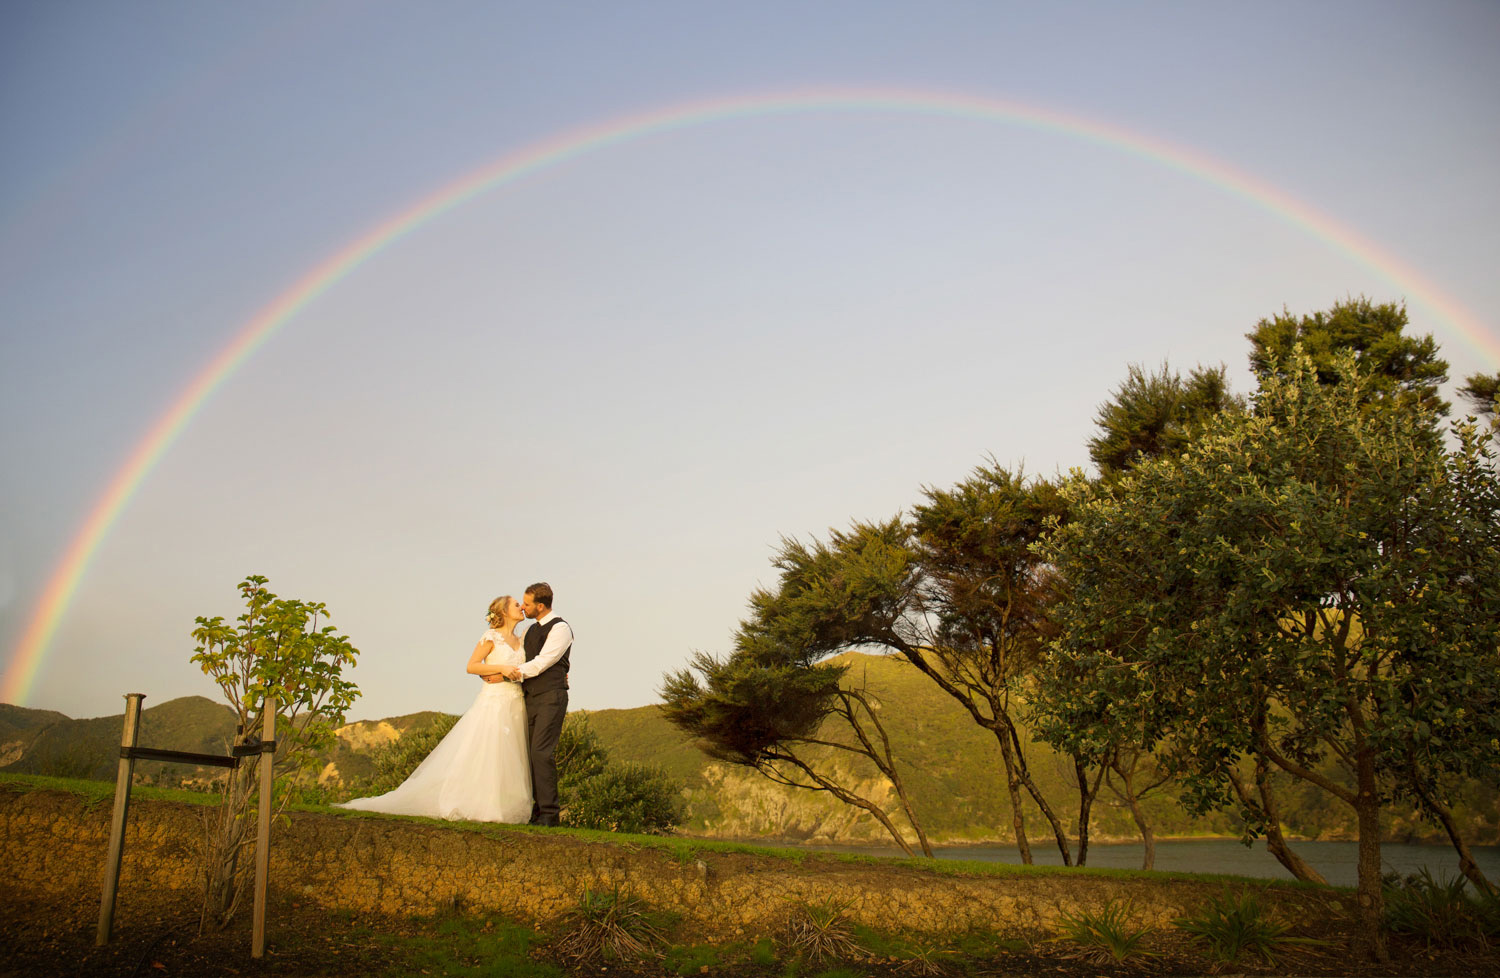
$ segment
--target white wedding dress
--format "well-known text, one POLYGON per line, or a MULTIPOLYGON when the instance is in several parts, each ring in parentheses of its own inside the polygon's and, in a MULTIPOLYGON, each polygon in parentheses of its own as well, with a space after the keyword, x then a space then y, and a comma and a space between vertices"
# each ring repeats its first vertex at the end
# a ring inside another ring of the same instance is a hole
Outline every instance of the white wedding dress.
MULTIPOLYGON (((401 785, 384 795, 355 799, 337 806, 358 810, 459 820, 524 823, 532 816, 533 801, 527 744, 526 712, 520 684, 516 682, 482 683, 477 698, 442 740, 401 785)), ((481 639, 494 642, 494 648, 483 661, 492 665, 521 665, 525 652, 509 648, 498 630, 489 629, 481 639)))

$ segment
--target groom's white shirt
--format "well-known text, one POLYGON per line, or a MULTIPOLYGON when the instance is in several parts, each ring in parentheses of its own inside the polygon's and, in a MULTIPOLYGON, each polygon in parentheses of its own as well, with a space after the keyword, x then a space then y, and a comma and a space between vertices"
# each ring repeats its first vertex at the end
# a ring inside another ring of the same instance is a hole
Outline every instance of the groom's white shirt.
MULTIPOLYGON (((535 658, 518 666, 523 678, 533 678, 551 667, 572 644, 573 635, 567 622, 561 621, 548 633, 546 642, 535 658)), ((550 610, 547 614, 535 620, 534 628, 543 625, 556 616, 550 610)))

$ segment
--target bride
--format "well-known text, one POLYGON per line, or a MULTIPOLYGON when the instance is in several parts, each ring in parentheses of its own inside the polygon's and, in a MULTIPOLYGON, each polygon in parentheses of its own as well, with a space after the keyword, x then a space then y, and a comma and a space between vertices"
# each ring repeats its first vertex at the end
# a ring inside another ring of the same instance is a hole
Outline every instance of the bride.
MULTIPOLYGON (((352 800, 339 806, 351 809, 457 820, 527 823, 532 814, 533 802, 526 736, 526 712, 520 683, 511 681, 484 682, 475 701, 441 741, 400 786, 382 795, 352 800)), ((487 620, 491 627, 482 635, 469 660, 467 672, 480 676, 498 675, 506 668, 524 662, 522 644, 514 629, 524 617, 520 604, 507 594, 490 603, 487 620)))

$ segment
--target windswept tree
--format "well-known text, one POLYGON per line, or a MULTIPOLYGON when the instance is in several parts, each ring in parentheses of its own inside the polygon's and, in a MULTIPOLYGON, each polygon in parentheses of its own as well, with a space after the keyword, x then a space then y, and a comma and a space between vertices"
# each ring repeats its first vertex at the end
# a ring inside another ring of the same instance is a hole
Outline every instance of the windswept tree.
POLYGON ((1469 401, 1471 410, 1476 416, 1488 420, 1492 431, 1500 430, 1500 373, 1488 375, 1477 373, 1468 377, 1464 385, 1459 388, 1459 394, 1469 401))
POLYGON ((1288 368, 1294 348, 1299 347, 1314 365, 1321 383, 1335 384, 1347 377, 1344 354, 1351 354, 1371 399, 1398 400, 1412 405, 1436 418, 1447 415, 1450 405, 1439 396, 1440 386, 1447 381, 1448 362, 1438 355, 1438 345, 1430 334, 1416 337, 1405 332, 1409 322, 1405 304, 1372 302, 1365 296, 1335 303, 1329 310, 1296 317, 1288 311, 1261 321, 1247 336, 1252 345, 1249 365, 1262 382, 1288 368))
POLYGON ((784 540, 775 562, 781 577, 776 591, 758 590, 751 597, 751 616, 740 624, 733 650, 724 658, 698 653, 691 667, 666 676, 661 692, 666 719, 695 737, 710 756, 754 769, 778 784, 828 793, 874 817, 909 856, 914 850, 879 799, 858 793, 857 778, 843 776, 836 758, 863 758, 889 783, 924 855, 933 853, 904 785, 873 694, 845 682, 847 667, 823 661, 838 652, 876 645, 910 604, 916 569, 899 519, 880 524, 856 524, 848 533, 832 532, 829 544, 784 540))
POLYGON ((1142 461, 1182 451, 1206 421, 1223 412, 1243 410, 1243 402, 1230 392, 1225 368, 1194 367, 1185 381, 1164 362, 1159 370, 1148 374, 1140 365, 1130 364, 1126 378, 1096 413, 1097 435, 1088 441, 1089 455, 1103 478, 1114 478, 1142 461))
POLYGON ((1078 696, 1100 723, 1139 723, 1147 744, 1164 743, 1200 809, 1234 802, 1229 775, 1248 756, 1316 786, 1350 806, 1359 828, 1358 899, 1366 939, 1375 956, 1384 958, 1379 823, 1383 802, 1492 761, 1500 735, 1500 587, 1496 471, 1471 428, 1461 431, 1460 448, 1450 452, 1433 436, 1431 405, 1391 387, 1385 374, 1365 372, 1348 352, 1321 363, 1295 349, 1285 362, 1268 362, 1251 414, 1221 416, 1179 456, 1143 464, 1114 485, 1076 484, 1072 519, 1040 546, 1070 584, 1070 599, 1060 605, 1053 654, 1071 663, 1078 696), (1101 648, 1100 634, 1122 639, 1101 648))
MULTIPOLYGON (((1024 801, 1028 796, 1045 818, 1066 865, 1074 861, 1065 827, 1031 775, 1016 715, 1049 636, 1048 608, 1056 597, 1056 575, 1032 547, 1053 524, 1066 518, 1067 504, 1051 482, 991 463, 980 467, 951 489, 926 488, 926 501, 913 510, 910 526, 921 573, 912 604, 881 643, 906 659, 966 710, 975 723, 994 734, 1000 751, 1010 801, 1013 836, 1023 863, 1033 862, 1024 816, 1024 801)), ((1097 788, 1097 776, 1092 782, 1075 754, 1075 771, 1080 783, 1080 864, 1086 859, 1088 812, 1097 788)))

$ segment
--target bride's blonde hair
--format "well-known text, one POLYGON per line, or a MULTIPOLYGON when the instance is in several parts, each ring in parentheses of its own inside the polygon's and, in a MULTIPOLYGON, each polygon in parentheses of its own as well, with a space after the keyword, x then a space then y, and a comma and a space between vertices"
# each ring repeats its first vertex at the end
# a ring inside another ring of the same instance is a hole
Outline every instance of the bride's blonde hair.
POLYGON ((487 620, 492 627, 500 627, 504 621, 504 611, 513 600, 511 595, 502 595, 491 602, 488 609, 487 620))

